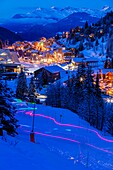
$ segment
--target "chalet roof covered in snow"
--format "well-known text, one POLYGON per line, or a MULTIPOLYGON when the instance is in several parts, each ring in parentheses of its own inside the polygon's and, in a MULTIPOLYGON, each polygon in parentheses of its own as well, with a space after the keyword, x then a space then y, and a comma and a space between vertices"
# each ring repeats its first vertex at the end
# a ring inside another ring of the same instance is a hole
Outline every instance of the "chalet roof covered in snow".
POLYGON ((47 66, 43 68, 52 73, 62 72, 65 71, 65 70, 57 65, 52 65, 54 66, 47 66))
POLYGON ((113 69, 101 69, 103 74, 105 74, 109 72, 113 73, 113 69))
POLYGON ((84 58, 77 58, 77 57, 72 60, 77 63, 81 63, 84 62, 84 58))
POLYGON ((10 60, 12 62, 14 62, 19 63, 18 56, 17 58, 17 53, 15 52, 11 52, 7 49, 0 49, 0 61, 2 61, 2 63, 7 62, 10 60))
POLYGON ((19 63, 21 62, 19 60, 16 52, 10 52, 12 60, 14 61, 12 62, 19 63))
POLYGON ((99 62, 99 59, 97 58, 92 58, 94 57, 90 58, 85 58, 84 61, 87 62, 99 62))

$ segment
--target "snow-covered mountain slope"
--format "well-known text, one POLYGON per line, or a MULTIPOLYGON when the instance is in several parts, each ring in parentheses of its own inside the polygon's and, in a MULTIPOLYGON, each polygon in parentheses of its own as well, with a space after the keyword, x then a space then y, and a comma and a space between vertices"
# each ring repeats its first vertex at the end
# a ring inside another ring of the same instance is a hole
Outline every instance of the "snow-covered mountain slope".
POLYGON ((53 6, 54 7, 48 8, 37 8, 31 11, 23 13, 19 13, 15 14, 12 18, 4 22, 2 20, 2 24, 1 26, 5 27, 15 32, 23 32, 28 30, 34 26, 37 25, 45 26, 47 24, 56 23, 67 17, 75 12, 76 14, 83 13, 83 16, 85 12, 86 13, 88 14, 92 17, 100 18, 102 17, 108 12, 112 10, 113 10, 113 8, 109 7, 110 6, 105 6, 99 10, 99 9, 82 8, 66 7, 62 8, 58 8, 53 6))
POLYGON ((51 22, 56 22, 66 17, 71 14, 77 12, 75 13, 80 12, 85 12, 91 15, 91 16, 100 18, 101 17, 108 12, 112 10, 113 10, 113 9, 108 6, 104 6, 103 8, 99 10, 97 9, 81 8, 68 7, 62 8, 50 7, 52 8, 38 8, 30 12, 23 14, 17 14, 13 16, 13 19, 25 19, 29 18, 29 22, 33 19, 42 20, 42 23, 45 24, 50 22, 51 19, 51 22))

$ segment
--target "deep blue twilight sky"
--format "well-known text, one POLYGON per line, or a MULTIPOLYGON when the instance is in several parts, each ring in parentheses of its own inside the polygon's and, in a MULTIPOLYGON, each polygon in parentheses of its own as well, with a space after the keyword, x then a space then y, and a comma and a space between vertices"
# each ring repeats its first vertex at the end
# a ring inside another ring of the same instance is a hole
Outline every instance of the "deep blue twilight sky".
POLYGON ((16 13, 27 12, 31 11, 33 8, 42 7, 47 7, 47 8, 52 6, 63 7, 69 6, 78 7, 96 8, 100 8, 105 5, 109 5, 109 6, 113 7, 113 0, 0 0, 0 18, 8 18, 12 16, 16 13))

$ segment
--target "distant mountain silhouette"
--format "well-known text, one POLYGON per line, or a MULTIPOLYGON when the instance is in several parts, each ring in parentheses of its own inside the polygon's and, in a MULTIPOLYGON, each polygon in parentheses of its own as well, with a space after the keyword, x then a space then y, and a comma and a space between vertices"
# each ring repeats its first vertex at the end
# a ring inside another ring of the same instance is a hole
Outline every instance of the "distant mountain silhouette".
POLYGON ((0 28, 0 40, 4 41, 7 40, 8 40, 10 44, 16 42, 14 41, 22 40, 22 38, 17 34, 16 34, 13 32, 5 28, 1 27, 0 28))

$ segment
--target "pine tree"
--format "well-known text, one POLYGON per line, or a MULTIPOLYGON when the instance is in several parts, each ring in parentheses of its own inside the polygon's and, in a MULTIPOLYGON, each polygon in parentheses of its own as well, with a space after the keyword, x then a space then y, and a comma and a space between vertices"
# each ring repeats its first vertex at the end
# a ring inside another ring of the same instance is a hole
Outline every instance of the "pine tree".
POLYGON ((86 20, 85 24, 84 28, 85 27, 86 30, 88 27, 88 22, 86 20))
POLYGON ((36 96, 36 86, 34 82, 34 77, 32 77, 30 81, 29 88, 29 97, 34 99, 36 96))
MULTIPOLYGON (((80 104, 82 100, 83 84, 85 77, 85 65, 83 64, 79 66, 77 72, 76 77, 74 77, 72 89, 71 102, 72 100, 71 104, 71 108, 74 110, 72 111, 76 111, 77 113, 79 105, 80 104)), ((79 111, 78 114, 80 115, 79 111)))
POLYGON ((99 83, 99 76, 97 72, 96 82, 95 89, 95 102, 96 114, 95 112, 96 120, 96 128, 100 130, 102 130, 104 125, 104 119, 105 115, 104 102, 102 97, 100 88, 99 83))
POLYGON ((82 51, 84 50, 83 42, 80 42, 79 47, 80 48, 77 50, 82 51))
POLYGON ((25 100, 25 98, 28 94, 28 90, 26 76, 24 72, 22 71, 24 70, 22 70, 19 75, 18 77, 17 84, 16 93, 16 97, 23 100, 24 98, 25 100))
POLYGON ((106 59, 104 64, 104 68, 107 68, 107 59, 106 59))
POLYGON ((98 49, 98 44, 99 46, 98 38, 95 43, 96 49, 97 51, 98 49))
MULTIPOLYGON (((67 107, 65 108, 67 108, 74 111, 73 107, 72 109, 73 101, 73 87, 75 79, 75 76, 73 75, 70 77, 69 75, 68 78, 66 90, 67 94, 66 94, 68 99, 65 101, 69 102, 67 103, 67 107)), ((66 96, 65 95, 65 97, 66 97, 66 96)))
POLYGON ((47 105, 49 105, 55 107, 61 107, 61 84, 59 81, 51 85, 47 88, 47 97, 46 101, 47 105))
POLYGON ((69 109, 70 107, 69 108, 70 98, 70 91, 68 86, 67 85, 66 83, 65 85, 61 87, 61 106, 62 108, 66 108, 69 109))
POLYGON ((0 83, 0 120, 1 120, 0 122, 3 127, 3 131, 4 130, 6 131, 8 135, 15 136, 17 134, 16 130, 18 126, 17 123, 17 121, 15 117, 16 110, 15 109, 11 104, 10 102, 11 98, 11 94, 9 90, 10 89, 3 85, 1 81, 0 83))
POLYGON ((113 135, 113 114, 111 114, 108 119, 106 126, 107 126, 106 131, 112 135, 113 135))
POLYGON ((94 83, 92 73, 92 71, 90 67, 89 66, 86 73, 86 77, 84 81, 83 90, 83 98, 82 103, 80 103, 79 111, 84 119, 90 123, 92 126, 94 123, 94 116, 93 118, 94 114, 94 110, 91 108, 94 108, 94 92, 93 94, 94 90, 94 83))
POLYGON ((0 41, 0 49, 4 48, 3 47, 3 44, 1 40, 0 41))
POLYGON ((107 48, 106 52, 108 57, 113 58, 113 34, 110 39, 109 37, 107 44, 107 48))
POLYGON ((113 59, 112 57, 111 64, 111 68, 113 68, 113 59))
POLYGON ((46 103, 47 105, 55 107, 56 105, 56 101, 55 96, 56 98, 55 93, 55 88, 54 84, 52 84, 48 86, 46 95, 47 95, 46 103))
POLYGON ((61 84, 59 80, 58 82, 57 82, 54 84, 55 88, 55 92, 56 106, 54 107, 61 107, 61 84))
POLYGON ((66 108, 72 110, 71 106, 72 100, 72 93, 73 79, 73 75, 71 78, 70 75, 68 75, 68 79, 65 86, 64 85, 64 89, 63 93, 60 94, 62 94, 61 97, 62 102, 61 100, 61 106, 62 104, 63 108, 66 108))

